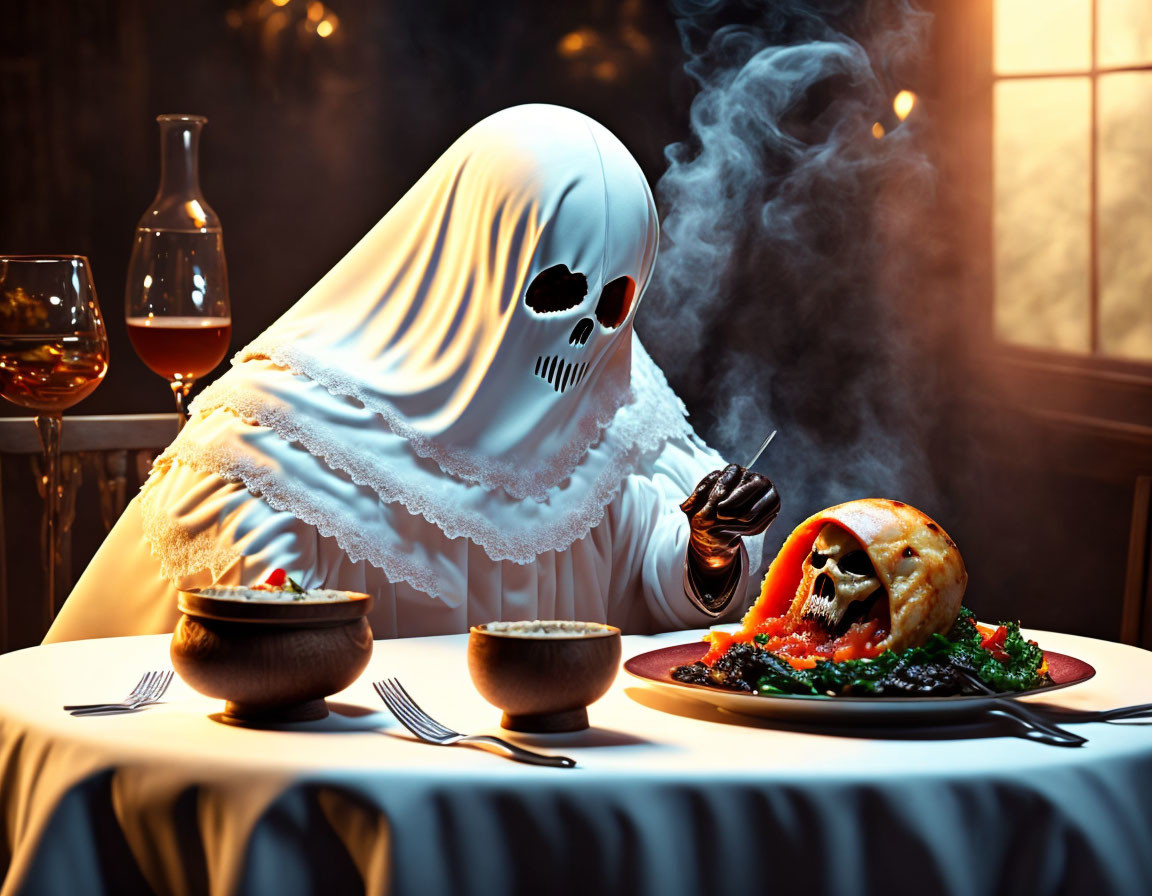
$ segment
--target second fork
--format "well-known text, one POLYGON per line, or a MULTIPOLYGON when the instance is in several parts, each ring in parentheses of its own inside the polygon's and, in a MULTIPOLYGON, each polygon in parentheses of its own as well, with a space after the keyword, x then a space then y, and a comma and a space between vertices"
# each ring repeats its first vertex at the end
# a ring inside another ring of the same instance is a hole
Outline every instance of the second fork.
POLYGON ((461 744, 484 744, 496 746, 505 751, 511 759, 530 764, 569 768, 576 766, 575 760, 564 756, 544 754, 529 750, 492 735, 464 735, 451 729, 429 716, 410 696, 396 678, 373 682, 374 688, 393 714, 411 733, 424 742, 446 746, 461 744))
POLYGON ((106 713, 129 712, 157 702, 163 697, 173 678, 174 673, 170 670, 161 672, 150 672, 145 676, 129 696, 119 703, 67 706, 63 707, 75 716, 106 713))

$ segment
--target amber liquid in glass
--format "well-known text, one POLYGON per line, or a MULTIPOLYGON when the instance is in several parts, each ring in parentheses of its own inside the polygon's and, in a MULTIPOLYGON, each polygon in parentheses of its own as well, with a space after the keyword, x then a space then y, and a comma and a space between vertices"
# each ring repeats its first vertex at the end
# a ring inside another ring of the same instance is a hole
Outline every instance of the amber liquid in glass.
POLYGON ((231 318, 211 317, 129 317, 127 321, 129 337, 137 354, 151 370, 170 381, 194 381, 212 371, 226 355, 230 338, 231 318))
POLYGON ((40 411, 57 412, 73 405, 85 398, 98 386, 106 372, 108 364, 107 345, 99 333, 81 333, 63 334, 0 334, 0 395, 14 403, 40 411))

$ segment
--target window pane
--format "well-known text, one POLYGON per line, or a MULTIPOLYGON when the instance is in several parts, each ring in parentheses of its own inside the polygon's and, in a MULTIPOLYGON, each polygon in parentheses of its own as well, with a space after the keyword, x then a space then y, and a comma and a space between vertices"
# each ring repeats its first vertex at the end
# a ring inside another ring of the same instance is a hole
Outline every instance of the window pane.
POLYGON ((1091 4, 1086 0, 995 0, 995 40, 994 61, 997 74, 1083 71, 1090 67, 1091 4))
POLYGON ((1099 168, 1100 348, 1104 354, 1152 361, 1152 72, 1103 75, 1099 83, 1099 168))
POLYGON ((1098 63, 1103 66, 1115 66, 1152 63, 1152 4, 1147 0, 1098 0, 1098 63))
POLYGON ((1090 87, 1088 78, 1055 78, 998 82, 995 86, 995 327, 998 338, 1016 344, 1076 351, 1090 351, 1089 302, 1089 195, 1090 87))

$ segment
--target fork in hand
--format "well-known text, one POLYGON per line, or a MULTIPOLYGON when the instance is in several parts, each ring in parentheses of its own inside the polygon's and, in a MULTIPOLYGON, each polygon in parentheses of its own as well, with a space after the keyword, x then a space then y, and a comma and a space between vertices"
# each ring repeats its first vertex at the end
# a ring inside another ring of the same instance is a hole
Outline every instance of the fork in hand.
POLYGON ((498 746, 507 752, 510 759, 531 764, 570 768, 576 765, 575 760, 562 756, 543 754, 528 750, 497 737, 488 735, 464 735, 450 729, 428 716, 414 701, 396 678, 373 682, 374 688, 396 718, 413 734, 420 740, 437 745, 472 744, 486 744, 498 746))
POLYGON ((129 712, 157 702, 162 698, 173 678, 173 671, 153 671, 145 674, 126 698, 119 703, 67 705, 62 708, 75 715, 84 715, 108 712, 129 712))

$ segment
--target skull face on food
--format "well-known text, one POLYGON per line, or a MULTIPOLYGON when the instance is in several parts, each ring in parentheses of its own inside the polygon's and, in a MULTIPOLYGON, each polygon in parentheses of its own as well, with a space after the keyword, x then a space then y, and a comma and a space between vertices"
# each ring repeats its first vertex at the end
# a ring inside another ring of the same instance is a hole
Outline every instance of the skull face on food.
POLYGON ((546 268, 533 279, 526 292, 524 300, 527 308, 553 331, 550 349, 536 357, 533 375, 545 380, 559 394, 580 384, 602 350, 613 337, 614 333, 628 318, 633 309, 636 287, 633 277, 624 276, 613 279, 603 287, 593 308, 586 300, 589 290, 586 276, 561 264, 546 268))
POLYGON ((886 589, 878 577, 863 545, 850 533, 835 523, 826 523, 817 535, 811 552, 803 562, 803 575, 797 599, 802 617, 822 622, 832 635, 842 634, 852 623, 868 618, 877 618, 886 633, 889 627, 886 589))
POLYGON ((964 563, 955 543, 933 519, 910 505, 890 499, 860 499, 822 510, 800 524, 785 542, 766 575, 759 599, 744 617, 743 632, 754 635, 767 620, 786 616, 794 626, 805 620, 818 623, 830 639, 838 639, 856 622, 876 621, 879 640, 872 645, 882 651, 922 645, 934 633, 946 634, 958 616, 967 581, 964 563))
MULTIPOLYGON (((878 621, 877 629, 862 646, 869 654, 923 645, 935 632, 942 636, 955 624, 968 582, 968 573, 956 544, 931 517, 901 501, 884 498, 863 498, 818 511, 792 530, 767 572, 757 600, 744 615, 741 631, 730 637, 746 641, 769 630, 790 634, 803 627, 806 641, 815 646, 826 646, 839 640, 854 622, 878 621), (827 638, 817 638, 822 628, 827 638)), ((721 643, 714 638, 712 651, 717 651, 721 643)))

